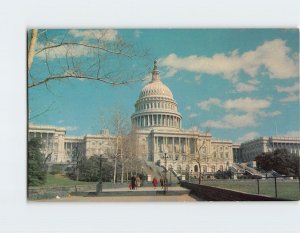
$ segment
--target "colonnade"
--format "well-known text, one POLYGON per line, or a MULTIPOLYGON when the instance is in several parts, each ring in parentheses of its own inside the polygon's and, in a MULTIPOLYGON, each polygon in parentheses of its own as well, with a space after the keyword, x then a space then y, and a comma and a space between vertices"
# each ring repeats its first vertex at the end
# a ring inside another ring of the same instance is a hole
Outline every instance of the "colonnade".
POLYGON ((134 117, 132 120, 132 124, 137 127, 143 128, 144 127, 160 126, 169 127, 180 128, 181 126, 181 118, 177 116, 165 114, 146 114, 148 115, 143 115, 134 117))

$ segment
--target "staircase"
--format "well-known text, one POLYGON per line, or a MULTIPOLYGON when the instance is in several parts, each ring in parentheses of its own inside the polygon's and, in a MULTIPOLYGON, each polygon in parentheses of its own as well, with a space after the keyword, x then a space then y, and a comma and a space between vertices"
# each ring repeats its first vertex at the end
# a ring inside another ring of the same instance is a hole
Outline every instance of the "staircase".
MULTIPOLYGON (((164 174, 165 169, 164 166, 159 166, 153 163, 154 162, 145 161, 144 165, 145 171, 149 176, 150 174, 152 178, 155 177, 156 177, 159 181, 160 177, 164 177, 165 173, 164 174)), ((169 171, 167 171, 167 179, 169 183, 170 181, 172 182, 168 184, 171 185, 169 184, 173 185, 178 184, 178 180, 177 175, 175 172, 176 171, 171 170, 171 172, 169 171)))
POLYGON ((260 172, 255 169, 250 167, 245 164, 239 164, 239 166, 243 168, 245 172, 247 172, 252 175, 262 177, 266 176, 265 175, 265 174, 260 172))

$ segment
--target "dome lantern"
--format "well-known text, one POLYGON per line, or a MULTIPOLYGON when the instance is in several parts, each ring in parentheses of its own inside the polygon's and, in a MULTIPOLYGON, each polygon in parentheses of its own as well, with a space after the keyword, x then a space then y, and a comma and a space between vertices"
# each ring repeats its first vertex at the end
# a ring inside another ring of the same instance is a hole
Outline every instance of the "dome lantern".
POLYGON ((152 72, 152 82, 159 81, 160 81, 160 75, 159 75, 160 73, 157 67, 157 60, 154 60, 154 66, 152 72))

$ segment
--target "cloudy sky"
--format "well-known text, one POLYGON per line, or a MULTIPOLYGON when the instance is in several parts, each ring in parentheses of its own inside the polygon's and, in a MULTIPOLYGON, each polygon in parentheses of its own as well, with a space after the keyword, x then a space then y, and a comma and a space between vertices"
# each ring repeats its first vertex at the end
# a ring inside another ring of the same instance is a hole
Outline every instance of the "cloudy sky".
MULTIPOLYGON (((116 49, 114 43, 121 40, 132 44, 137 54, 148 51, 146 56, 127 59, 127 58, 109 55, 102 52, 99 57, 106 60, 101 69, 102 75, 113 74, 117 77, 116 81, 130 78, 148 78, 154 59, 158 59, 158 66, 161 72, 161 79, 172 91, 180 112, 183 117, 182 124, 183 128, 199 127, 201 131, 209 128, 215 138, 228 139, 236 142, 248 140, 260 136, 280 135, 295 136, 299 135, 299 30, 285 29, 229 29, 175 30, 171 29, 149 30, 138 29, 124 30, 74 30, 40 30, 36 50, 65 41, 74 41, 82 43, 92 43, 101 37, 101 43, 110 49, 116 49)), ((104 124, 103 117, 108 121, 114 109, 119 108, 126 113, 129 119, 134 110, 134 105, 145 82, 132 83, 125 86, 113 86, 98 81, 74 80, 51 81, 46 85, 41 85, 30 89, 28 94, 31 123, 52 125, 66 127, 68 135, 82 135, 90 133, 97 133, 104 124)), ((74 62, 84 69, 95 58, 95 54, 90 52, 90 48, 81 46, 69 48, 59 47, 47 52, 39 52, 34 58, 28 82, 30 84, 60 72, 66 75, 77 71, 73 69, 68 69, 74 62), (69 63, 62 64, 66 59, 67 53, 69 63)), ((91 73, 97 72, 97 67, 89 66, 91 73)), ((124 53, 132 51, 130 47, 124 46, 124 53)))

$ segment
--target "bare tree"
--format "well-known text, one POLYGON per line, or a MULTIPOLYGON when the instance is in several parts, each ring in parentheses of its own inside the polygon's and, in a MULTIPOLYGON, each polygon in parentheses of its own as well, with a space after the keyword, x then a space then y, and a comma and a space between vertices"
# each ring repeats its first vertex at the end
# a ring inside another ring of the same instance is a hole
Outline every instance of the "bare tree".
POLYGON ((207 154, 207 146, 208 148, 207 141, 207 137, 209 134, 209 129, 206 129, 205 134, 200 138, 197 136, 196 135, 193 137, 195 149, 196 155, 192 161, 196 162, 198 166, 199 170, 199 174, 198 183, 201 184, 202 166, 202 162, 205 158, 207 154))
POLYGON ((36 87, 43 84, 47 86, 49 82, 67 79, 82 79, 96 81, 113 85, 121 85, 136 81, 143 80, 146 70, 142 71, 138 71, 128 70, 134 58, 142 59, 146 57, 147 51, 142 51, 138 50, 131 44, 123 40, 118 34, 116 30, 107 29, 101 30, 56 30, 55 37, 52 30, 41 30, 33 29, 28 31, 28 51, 27 55, 28 71, 28 88, 36 87), (31 72, 35 66, 38 72, 31 72))
POLYGON ((121 183, 123 183, 124 179, 124 145, 126 136, 125 136, 128 132, 128 118, 125 113, 120 110, 120 108, 116 108, 113 112, 112 121, 111 125, 112 123, 113 132, 116 138, 115 137, 114 150, 113 156, 114 162, 114 183, 116 182, 117 172, 117 164, 118 160, 120 160, 121 166, 121 183))
POLYGON ((130 176, 137 175, 137 174, 140 170, 141 173, 142 164, 142 160, 140 155, 141 153, 138 137, 133 129, 127 136, 126 138, 126 142, 124 146, 125 150, 124 163, 125 161, 125 168, 127 172, 127 178, 130 173, 130 176))

